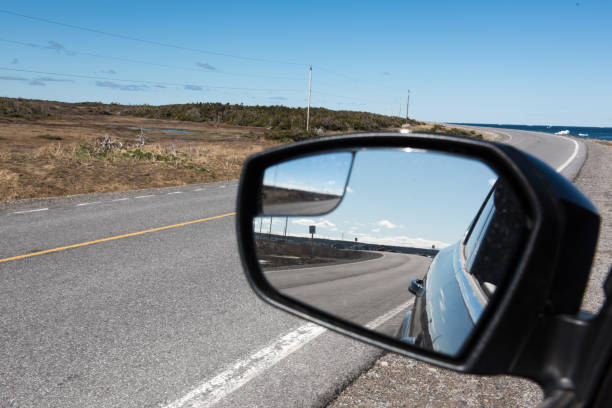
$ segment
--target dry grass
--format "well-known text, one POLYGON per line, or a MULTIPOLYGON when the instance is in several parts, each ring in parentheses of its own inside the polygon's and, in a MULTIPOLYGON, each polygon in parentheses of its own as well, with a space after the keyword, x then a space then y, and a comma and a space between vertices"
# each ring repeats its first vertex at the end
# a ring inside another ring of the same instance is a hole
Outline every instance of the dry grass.
POLYGON ((479 132, 473 130, 469 130, 437 124, 425 124, 410 128, 413 132, 432 133, 443 134, 468 137, 480 139, 484 139, 485 138, 483 134, 479 132))
POLYGON ((31 198, 173 186, 233 179, 239 177, 243 161, 249 155, 277 144, 257 136, 264 132, 257 129, 232 127, 217 128, 203 124, 184 123, 173 121, 148 120, 121 117, 118 121, 110 122, 103 118, 83 118, 79 117, 45 122, 0 122, 0 201, 31 198), (123 145, 106 152, 97 151, 100 137, 104 136, 123 145), (137 146, 139 130, 129 129, 128 126, 155 128, 161 131, 145 132, 148 140, 144 146, 137 146), (186 129, 192 133, 178 134, 163 133, 161 129, 186 129), (50 134, 54 137, 39 137, 50 134))
MULTIPOLYGON (((249 155, 281 143, 264 139, 265 128, 233 126, 229 125, 121 116, 87 115, 74 114, 66 117, 31 120, 0 117, 0 201, 31 198, 161 187, 235 179, 239 176, 243 161, 249 155), (102 154, 96 148, 99 139, 105 137, 122 145, 102 154), (137 147, 141 127, 154 130, 145 132, 147 140, 145 146, 137 147), (168 132, 168 130, 181 130, 189 133, 168 132)), ((412 130, 447 133, 456 130, 435 125, 426 125, 412 130)), ((473 138, 479 135, 468 134, 473 138)))
POLYGON ((591 140, 603 145, 612 147, 612 141, 603 140, 599 140, 591 139, 591 140))

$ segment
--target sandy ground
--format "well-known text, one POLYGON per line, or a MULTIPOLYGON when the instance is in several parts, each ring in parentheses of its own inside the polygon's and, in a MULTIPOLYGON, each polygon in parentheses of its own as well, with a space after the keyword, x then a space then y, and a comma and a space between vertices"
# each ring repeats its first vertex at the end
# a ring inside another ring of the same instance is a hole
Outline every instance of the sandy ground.
MULTIPOLYGON (((541 390, 535 383, 522 379, 503 376, 492 377, 464 375, 434 367, 393 353, 383 355, 369 371, 365 372, 340 394, 328 407, 332 408, 349 407, 526 407, 536 406, 543 398, 541 390)), ((610 181, 612 177, 612 147, 600 143, 586 142, 588 149, 588 159, 574 182, 583 193, 589 197, 601 213, 602 223, 597 253, 587 289, 583 302, 583 309, 594 312, 601 307, 603 300, 602 284, 612 261, 612 193, 610 187, 610 181)))

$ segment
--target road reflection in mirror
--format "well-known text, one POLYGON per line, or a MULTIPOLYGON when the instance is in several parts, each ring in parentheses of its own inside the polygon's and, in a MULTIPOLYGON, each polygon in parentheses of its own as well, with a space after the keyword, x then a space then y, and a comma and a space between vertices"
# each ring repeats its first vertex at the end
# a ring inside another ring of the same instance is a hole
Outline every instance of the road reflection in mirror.
MULTIPOLYGON (((323 217, 293 212, 283 215, 265 213, 252 221, 259 262, 269 283, 283 294, 343 319, 427 349, 447 355, 456 355, 469 337, 506 274, 519 245, 526 221, 521 205, 511 188, 488 165, 472 159, 444 153, 406 149, 370 149, 350 153, 352 168, 341 202, 323 217)), ((292 172, 298 168, 305 180, 310 171, 317 172, 317 179, 326 181, 325 172, 311 167, 315 162, 311 156, 308 162, 297 163, 292 172)), ((328 174, 337 178, 338 172, 328 174)))

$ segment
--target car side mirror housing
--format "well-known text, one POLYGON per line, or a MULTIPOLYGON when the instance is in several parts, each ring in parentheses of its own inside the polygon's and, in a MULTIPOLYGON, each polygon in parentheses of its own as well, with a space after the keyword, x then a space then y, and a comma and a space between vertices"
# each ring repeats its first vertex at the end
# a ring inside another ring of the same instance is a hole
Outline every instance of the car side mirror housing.
POLYGON ((508 145, 450 136, 379 133, 327 137, 283 146, 249 157, 243 168, 237 202, 237 236, 244 269, 250 285, 263 300, 279 308, 333 330, 396 353, 458 371, 482 374, 520 373, 540 381, 546 381, 516 365, 529 351, 527 345, 544 321, 560 314, 578 313, 597 241, 599 215, 593 205, 567 180, 539 160, 508 145), (460 305, 466 325, 449 321, 460 305), (370 323, 392 312, 396 312, 380 327, 370 323))

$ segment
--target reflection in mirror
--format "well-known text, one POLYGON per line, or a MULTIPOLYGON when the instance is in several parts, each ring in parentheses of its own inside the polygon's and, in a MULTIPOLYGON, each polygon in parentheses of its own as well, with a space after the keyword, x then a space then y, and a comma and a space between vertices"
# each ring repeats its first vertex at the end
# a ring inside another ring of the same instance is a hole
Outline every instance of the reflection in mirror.
MULTIPOLYGON (((252 221, 259 262, 269 283, 283 294, 348 321, 442 354, 456 355, 468 338, 503 278, 518 248, 526 223, 526 217, 512 189, 488 166, 478 161, 455 155, 409 149, 364 149, 354 153, 353 167, 343 200, 335 209, 324 216, 316 217, 295 213, 277 216, 266 213, 252 221)), ((311 167, 316 161, 310 156, 309 161, 297 164, 291 170, 298 169, 306 180, 311 173, 316 173, 319 187, 326 178, 323 171, 311 167)), ((338 173, 330 172, 330 178, 338 178, 338 173)), ((291 162, 282 164, 291 169, 291 162)))
POLYGON ((266 169, 263 180, 262 197, 263 210, 264 214, 285 215, 321 215, 332 211, 340 202, 344 194, 346 183, 349 177, 354 155, 350 152, 339 152, 308 156, 276 165, 266 169))

